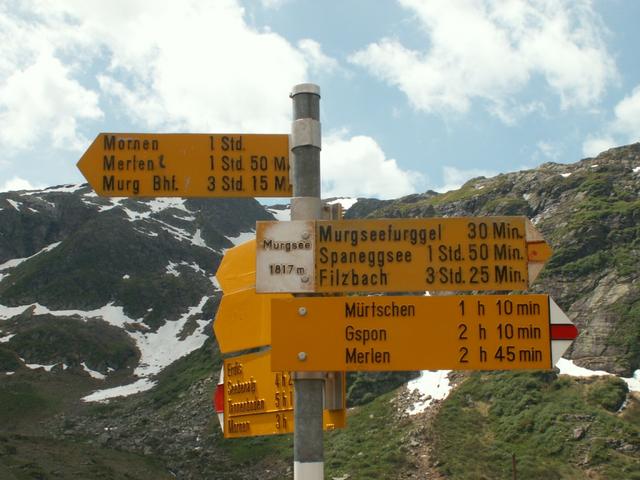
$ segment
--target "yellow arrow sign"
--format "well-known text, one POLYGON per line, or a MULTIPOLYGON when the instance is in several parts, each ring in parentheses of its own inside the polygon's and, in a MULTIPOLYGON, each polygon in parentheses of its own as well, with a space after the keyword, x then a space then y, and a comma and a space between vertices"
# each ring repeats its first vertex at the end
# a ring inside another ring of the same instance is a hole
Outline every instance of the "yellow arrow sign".
POLYGON ((547 295, 476 295, 471 296, 421 297, 402 296, 298 298, 272 301, 272 368, 276 370, 307 371, 343 370, 354 371, 434 370, 438 369, 483 370, 550 369, 559 357, 552 355, 551 340, 558 340, 566 350, 566 341, 575 338, 576 329, 547 295))
POLYGON ((454 290, 524 290, 529 287, 552 252, 530 221, 524 217, 462 217, 454 218, 397 219, 290 222, 285 228, 276 222, 257 222, 257 291, 262 293, 271 292, 382 292, 454 290))
MULTIPOLYGON (((224 438, 231 438, 288 433, 293 433, 294 425, 293 397, 294 393, 293 381, 290 371, 271 371, 271 353, 267 351, 224 359, 223 401, 224 423, 224 438)), ((344 427, 346 422, 346 408, 335 410, 324 410, 323 418, 324 430, 330 430, 344 427)), ((343 401, 342 405, 346 405, 344 397, 346 393, 342 390, 343 401)))
POLYGON ((100 133, 78 162, 78 167, 93 189, 101 196, 129 197, 136 196, 163 197, 290 197, 292 189, 289 180, 289 143, 287 134, 268 135, 252 134, 152 134, 100 133))
POLYGON ((223 295, 213 326, 215 334, 221 353, 226 353, 269 345, 271 340, 270 303, 271 299, 278 299, 291 298, 291 294, 275 294, 257 295, 254 288, 250 288, 223 295))
POLYGON ((249 288, 255 286, 256 278, 255 270, 256 260, 256 244, 255 240, 250 240, 234 247, 226 251, 216 273, 216 278, 222 289, 225 294, 231 293, 249 288))

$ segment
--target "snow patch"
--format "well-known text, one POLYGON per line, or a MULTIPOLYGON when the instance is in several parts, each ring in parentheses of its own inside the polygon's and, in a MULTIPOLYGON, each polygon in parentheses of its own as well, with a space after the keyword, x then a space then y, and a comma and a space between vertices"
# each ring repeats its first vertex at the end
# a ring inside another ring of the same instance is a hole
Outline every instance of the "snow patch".
MULTIPOLYGON (((68 193, 72 193, 86 187, 86 184, 68 184, 64 185, 59 186, 25 192, 20 195, 25 196, 39 195, 43 193, 52 193, 57 192, 68 193)), ((93 196, 97 196, 95 192, 93 196)))
POLYGON ((209 248, 206 243, 202 237, 201 233, 201 229, 198 228, 195 233, 191 239, 191 243, 196 246, 207 248, 209 248))
POLYGON ((564 173, 560 174, 562 177, 567 178, 567 177, 571 176, 572 173, 570 172, 568 173, 564 173))
POLYGON ((8 307, 0 304, 0 320, 7 319, 20 314, 30 308, 34 307, 34 315, 42 315, 49 314, 55 316, 72 316, 76 315, 88 318, 102 317, 108 323, 118 327, 123 328, 126 323, 137 322, 124 314, 123 307, 114 305, 110 303, 98 309, 89 311, 73 310, 51 310, 45 306, 43 306, 38 303, 15 307, 8 307))
POLYGON ((437 371, 422 371, 420 377, 407 383, 408 392, 418 391, 421 398, 407 409, 406 413, 413 415, 424 412, 429 407, 433 400, 440 400, 447 397, 451 389, 448 377, 450 370, 441 370, 437 371))
POLYGON ((177 269, 178 266, 185 266, 190 268, 199 273, 206 275, 205 270, 200 267, 197 263, 187 263, 186 261, 182 261, 178 263, 175 263, 170 261, 166 267, 166 273, 177 277, 181 275, 177 269))
POLYGON ((355 204, 358 200, 357 198, 353 198, 343 197, 345 198, 339 198, 328 202, 326 203, 330 205, 334 204, 339 203, 343 206, 342 207, 345 212, 355 204))
POLYGON ((149 390, 155 386, 157 382, 151 380, 146 378, 142 378, 131 384, 125 385, 103 390, 99 390, 89 395, 82 398, 83 401, 88 402, 103 402, 111 398, 133 395, 134 394, 149 390))
POLYGON ((38 193, 44 192, 49 193, 55 192, 72 193, 86 187, 86 184, 68 184, 66 185, 62 185, 58 187, 53 187, 45 189, 39 192, 33 192, 38 193))
POLYGON ((150 200, 141 202, 149 207, 152 213, 158 213, 164 210, 172 208, 176 209, 181 210, 190 214, 194 213, 186 207, 185 203, 186 199, 178 197, 159 197, 150 200))
POLYGON ((173 362, 199 348, 203 345, 207 337, 203 330, 208 323, 208 320, 198 320, 194 333, 182 340, 177 339, 191 316, 201 313, 208 297, 204 296, 198 305, 189 309, 178 321, 168 321, 155 332, 127 332, 136 342, 137 346, 141 353, 139 365, 133 373, 141 379, 129 385, 96 391, 82 399, 86 401, 101 401, 111 398, 130 395, 151 389, 157 383, 148 378, 158 373, 173 362))
POLYGON ((530 199, 532 195, 529 193, 525 193, 522 195, 524 200, 527 201, 530 199))
POLYGON ((179 241, 186 241, 191 242, 192 238, 191 234, 185 230, 171 225, 165 222, 155 219, 153 220, 161 224, 161 228, 171 234, 175 238, 179 241))
POLYGON ((284 209, 280 209, 268 208, 267 211, 271 213, 276 219, 278 221, 290 221, 291 219, 291 210, 289 205, 288 207, 284 209))
POLYGON ((92 377, 100 380, 104 380, 106 377, 105 375, 97 371, 91 369, 87 366, 85 362, 81 364, 84 370, 92 377))
POLYGON ((640 173, 640 166, 636 167, 633 170, 634 173, 640 173))
POLYGON ((50 372, 58 363, 50 365, 31 364, 27 364, 24 360, 25 359, 20 359, 24 362, 26 367, 33 370, 41 368, 43 368, 45 371, 50 372))
POLYGON ((127 280, 131 278, 130 275, 126 274, 122 276, 122 278, 123 280, 127 280))
POLYGON ((2 337, 0 337, 0 343, 5 343, 9 342, 11 338, 15 336, 15 334, 9 334, 9 335, 2 337))
POLYGON ((244 232, 235 237, 225 237, 229 240, 236 246, 251 240, 255 239, 256 235, 255 231, 250 231, 252 232, 244 232))
POLYGON ((29 257, 9 260, 1 265, 0 266, 0 271, 6 270, 15 267, 24 262, 42 253, 50 251, 58 246, 62 242, 56 242, 45 247, 33 255, 29 257))
POLYGON ((11 206, 18 211, 20 211, 20 205, 23 205, 19 202, 17 202, 15 201, 10 199, 6 199, 8 203, 10 203, 11 206))
POLYGON ((179 273, 176 268, 178 265, 177 263, 169 262, 169 264, 165 267, 165 271, 167 274, 179 277, 179 273))
POLYGON ((144 212, 137 212, 129 209, 125 207, 121 207, 123 211, 127 214, 129 221, 133 222, 141 220, 147 219, 150 217, 151 213, 150 211, 144 212))
POLYGON ((593 164, 595 165, 591 165, 590 168, 595 168, 599 167, 599 164, 593 164))
MULTIPOLYGON (((155 381, 149 380, 149 376, 154 375, 178 359, 201 347, 207 337, 203 331, 207 324, 208 320, 198 320, 194 333, 182 340, 178 338, 192 315, 200 314, 208 298, 204 296, 198 305, 189 309, 179 320, 167 322, 155 332, 126 331, 135 341, 137 346, 141 353, 139 365, 133 373, 141 378, 132 384, 95 392, 83 399, 87 401, 100 401, 118 396, 125 396, 151 389, 155 385, 155 381)), ((124 314, 123 307, 115 306, 111 303, 100 308, 91 311, 69 310, 51 310, 37 303, 32 305, 16 307, 8 307, 0 305, 0 320, 17 315, 34 306, 34 315, 50 314, 56 316, 70 316, 77 315, 87 318, 102 317, 107 323, 122 328, 127 323, 137 323, 142 321, 133 319, 124 314)), ((31 364, 29 368, 44 368, 48 371, 56 365, 47 366, 31 364)), ((188 265, 200 269, 197 265, 188 265)))
MULTIPOLYGON (((613 375, 605 371, 598 371, 592 370, 578 366, 571 360, 561 358, 556 365, 559 369, 561 374, 565 374, 570 376, 579 377, 606 376, 613 375)), ((640 370, 636 370, 631 378, 619 377, 627 383, 630 391, 640 392, 640 370)))
POLYGON ((133 332, 129 334, 136 339, 137 345, 141 352, 141 360, 139 365, 133 373, 141 377, 159 373, 165 367, 199 347, 203 344, 207 337, 201 330, 208 324, 208 320, 197 320, 198 326, 193 334, 183 340, 177 338, 182 331, 189 318, 201 312, 208 298, 204 296, 198 305, 190 308, 178 321, 168 321, 154 333, 144 334, 140 332, 133 332))
MULTIPOLYGON (((107 200, 111 203, 107 205, 103 205, 99 207, 98 212, 101 213, 120 206, 120 203, 126 200, 128 198, 124 197, 111 197, 107 200)), ((86 204, 91 205, 96 205, 90 202, 85 202, 86 204)))
POLYGON ((133 227, 135 228, 132 229, 137 232, 144 235, 152 237, 157 237, 158 235, 159 234, 155 232, 145 231, 141 229, 133 227))

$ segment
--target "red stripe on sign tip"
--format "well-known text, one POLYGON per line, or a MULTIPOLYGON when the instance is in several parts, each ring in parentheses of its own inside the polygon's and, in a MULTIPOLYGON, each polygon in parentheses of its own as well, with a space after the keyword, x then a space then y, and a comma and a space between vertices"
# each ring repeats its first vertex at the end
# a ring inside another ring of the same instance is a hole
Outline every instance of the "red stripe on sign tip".
POLYGON ((218 384, 215 393, 214 400, 214 404, 216 412, 217 413, 223 413, 224 411, 224 384, 218 384))
POLYGON ((578 331, 575 325, 571 324, 551 324, 551 340, 572 340, 576 338, 578 334, 578 331))

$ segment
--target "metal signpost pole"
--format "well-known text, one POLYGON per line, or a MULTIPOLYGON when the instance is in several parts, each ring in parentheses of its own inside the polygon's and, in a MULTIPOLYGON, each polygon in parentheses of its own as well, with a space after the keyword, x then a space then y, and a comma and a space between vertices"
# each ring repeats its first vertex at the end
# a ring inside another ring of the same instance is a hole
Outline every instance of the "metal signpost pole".
MULTIPOLYGON (((302 84, 294 86, 291 96, 293 103, 293 118, 291 142, 291 174, 293 189, 293 197, 291 203, 291 220, 315 220, 321 218, 322 210, 320 194, 320 164, 321 134, 319 116, 320 88, 313 84, 302 84)), ((323 398, 324 374, 317 372, 302 372, 294 375, 294 480, 324 480, 323 426, 323 398)), ((304 357, 304 352, 299 353, 304 357)))

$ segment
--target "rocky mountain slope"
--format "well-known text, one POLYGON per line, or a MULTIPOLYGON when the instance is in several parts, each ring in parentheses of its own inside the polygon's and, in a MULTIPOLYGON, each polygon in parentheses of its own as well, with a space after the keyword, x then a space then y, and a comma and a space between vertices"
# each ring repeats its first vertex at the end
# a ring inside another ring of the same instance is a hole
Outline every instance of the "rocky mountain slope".
MULTIPOLYGON (((210 329, 220 297, 214 275, 224 250, 249 237, 256 221, 274 217, 254 200, 100 199, 86 186, 61 186, 39 191, 0 193, 0 478, 287 478, 291 465, 291 437, 223 440, 210 401, 221 359, 210 329)), ((582 332, 568 354, 577 364, 629 377, 640 365, 640 143, 571 164, 545 164, 535 169, 468 181, 461 189, 443 194, 429 192, 388 201, 361 199, 346 212, 349 218, 505 215, 525 215, 531 218, 555 251, 532 290, 551 294, 582 332)), ((412 396, 403 388, 389 392, 416 374, 403 372, 380 375, 353 374, 349 382, 350 412, 347 430, 327 434, 327 472, 336 478, 420 478, 426 471, 444 478, 481 478, 466 475, 464 458, 456 458, 454 447, 478 437, 500 439, 486 446, 487 466, 498 456, 505 465, 512 461, 505 451, 516 430, 528 431, 527 443, 543 434, 542 417, 574 414, 560 410, 542 411, 550 402, 581 411, 564 419, 553 435, 574 443, 562 452, 567 458, 579 451, 586 460, 554 478, 578 478, 588 470, 603 475, 599 457, 614 455, 617 462, 612 474, 637 471, 628 466, 640 462, 638 401, 620 383, 568 382, 550 375, 455 376, 455 382, 465 387, 427 413, 413 416, 406 412, 412 396), (555 400, 560 393, 572 399, 571 407, 555 400), (495 383, 494 394, 482 386, 495 383), (465 419, 464 426, 451 419, 465 419)), ((527 446, 553 472, 558 454, 527 446)), ((497 477, 491 477, 491 470, 478 470, 485 478, 504 478, 506 466, 497 477)), ((518 451, 526 469, 527 451, 518 451)))
POLYGON ((389 201, 363 200, 355 204, 346 214, 346 218, 512 215, 524 215, 531 219, 553 249, 553 256, 534 285, 533 291, 550 294, 578 327, 581 333, 567 356, 584 366, 629 376, 640 366, 640 143, 606 151, 597 157, 572 164, 546 163, 535 169, 471 180, 458 190, 442 194, 430 192, 389 201))

